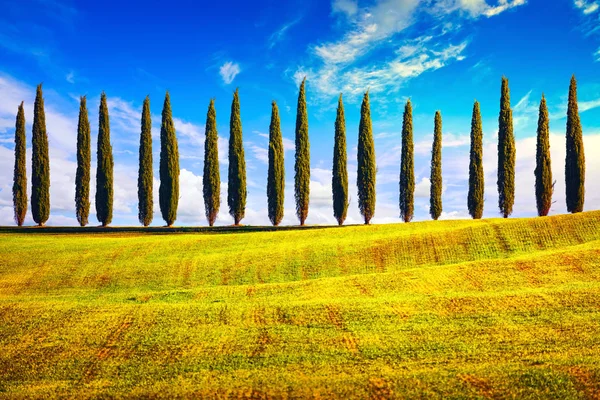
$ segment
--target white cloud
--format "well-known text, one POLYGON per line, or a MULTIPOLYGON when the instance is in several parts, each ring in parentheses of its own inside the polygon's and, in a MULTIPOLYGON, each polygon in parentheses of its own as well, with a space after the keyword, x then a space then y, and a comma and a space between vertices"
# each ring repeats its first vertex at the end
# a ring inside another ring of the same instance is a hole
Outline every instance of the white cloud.
MULTIPOLYGON (((600 1, 582 0, 574 0, 574 6, 583 13, 582 20, 579 25, 579 29, 587 36, 597 35, 600 31, 599 19, 597 18, 595 13, 600 9, 600 1)), ((595 62, 600 62, 600 48, 592 54, 595 62)))
POLYGON ((249 149, 253 154, 256 159, 266 164, 268 164, 268 147, 264 146, 259 146, 251 142, 247 145, 249 149))
POLYGON ((415 185, 415 190, 414 194, 415 198, 422 198, 429 199, 430 195, 431 182, 429 178, 425 177, 422 177, 420 181, 415 185))
POLYGON ((241 71, 239 64, 228 61, 223 64, 220 68, 219 72, 225 84, 231 84, 235 78, 241 71))
POLYGON ((334 0, 332 4, 332 13, 336 14, 339 13, 344 15, 349 18, 353 17, 357 14, 358 10, 358 0, 334 0))
POLYGON ((346 16, 346 29, 339 39, 317 44, 312 47, 313 61, 297 67, 291 77, 297 85, 304 76, 308 76, 314 90, 325 100, 342 91, 348 94, 350 102, 356 100, 357 96, 368 89, 375 94, 379 92, 394 92, 403 86, 404 83, 428 71, 433 71, 466 57, 465 52, 469 39, 453 37, 461 26, 461 19, 474 19, 482 16, 490 17, 526 3, 526 0, 499 0, 491 5, 484 0, 444 0, 433 4, 416 0, 376 0, 368 6, 361 7, 356 0, 335 0, 332 2, 332 13, 346 16), (428 33, 414 40, 400 37, 407 28, 421 21, 423 28, 421 30, 428 33), (383 60, 372 64, 366 57, 377 50, 378 60, 382 60, 380 54, 387 54, 383 60))
MULTIPOLYGON (((495 6, 489 6, 483 11, 483 15, 487 17, 492 17, 512 8, 520 6, 526 4, 526 0, 515 0, 511 1, 507 0, 498 0, 498 4, 495 6)), ((466 0, 461 0, 464 1, 466 0)))
MULTIPOLYGON (((419 4, 419 0, 379 0, 370 7, 354 11, 354 15, 358 13, 358 20, 352 24, 351 28, 339 41, 319 45, 314 48, 315 54, 321 58, 326 64, 335 64, 352 62, 372 49, 374 44, 389 37, 394 34, 403 30, 410 25, 413 14, 419 4)), ((339 9, 340 5, 348 11, 348 2, 333 1, 333 10, 339 9)))
POLYGON ((483 16, 488 17, 492 17, 510 9, 526 4, 526 0, 497 0, 495 3, 490 5, 486 0, 446 0, 438 2, 433 8, 437 13, 451 13, 457 11, 466 12, 470 17, 475 18, 483 16))
POLYGON ((71 84, 75 83, 75 76, 74 71, 69 71, 66 76, 65 78, 67 82, 71 83, 71 84))
POLYGON ((588 15, 594 13, 600 8, 600 4, 596 1, 582 0, 574 0, 574 4, 576 8, 580 9, 586 15, 588 15))
MULTIPOLYGON (((468 134, 455 135, 455 134, 448 132, 443 132, 442 137, 442 148, 450 148, 468 146, 470 143, 470 135, 468 134)), ((414 148, 414 153, 422 155, 430 155, 432 150, 433 138, 433 134, 425 136, 421 141, 415 143, 414 148)))
POLYGON ((488 5, 485 0, 453 0, 443 1, 432 7, 427 3, 421 3, 417 0, 377 0, 370 7, 358 8, 357 1, 345 0, 334 0, 332 4, 332 12, 337 13, 342 13, 348 16, 356 16, 352 23, 351 28, 340 40, 315 46, 315 53, 326 63, 349 63, 373 49, 373 45, 402 31, 413 24, 417 18, 415 14, 421 5, 425 13, 437 14, 440 10, 445 14, 458 10, 468 11, 473 18, 483 15, 490 17, 512 8, 526 4, 526 0, 499 0, 497 4, 493 6, 488 5))
POLYGON ((205 138, 205 127, 203 126, 181 120, 180 118, 173 118, 174 123, 178 137, 178 139, 182 139, 187 140, 192 144, 196 146, 203 146, 205 138))
POLYGON ((367 88, 372 94, 394 92, 398 91, 403 83, 422 74, 427 71, 432 71, 443 67, 451 62, 464 59, 464 51, 468 42, 463 42, 456 45, 449 44, 442 48, 431 45, 426 45, 425 40, 413 49, 408 57, 405 56, 405 49, 401 49, 395 58, 382 64, 371 66, 343 69, 335 65, 326 65, 316 72, 307 72, 301 67, 294 76, 296 82, 302 75, 307 74, 311 85, 315 86, 320 93, 328 98, 342 92, 351 100, 361 96, 367 88))

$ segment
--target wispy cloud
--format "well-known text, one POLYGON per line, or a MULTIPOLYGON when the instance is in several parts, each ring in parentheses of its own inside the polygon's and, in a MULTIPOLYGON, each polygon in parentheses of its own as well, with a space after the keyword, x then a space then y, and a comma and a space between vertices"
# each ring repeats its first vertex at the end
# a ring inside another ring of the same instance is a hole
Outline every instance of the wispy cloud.
POLYGON ((349 100, 354 99, 368 89, 374 94, 385 92, 397 92, 405 82, 420 75, 425 72, 441 68, 453 61, 459 61, 465 58, 464 51, 467 45, 467 40, 461 43, 440 45, 435 44, 427 45, 428 40, 423 40, 417 45, 408 45, 410 50, 405 46, 398 50, 395 57, 389 61, 378 64, 345 69, 329 64, 324 66, 316 71, 300 69, 297 70, 294 77, 295 81, 300 80, 305 74, 311 82, 323 96, 333 96, 341 92, 347 94, 349 100))
POLYGON ((248 146, 249 150, 252 152, 255 158, 263 163, 267 164, 268 162, 268 148, 264 146, 260 146, 254 143, 250 142, 249 141, 248 146))
POLYGON ((597 99, 589 101, 579 102, 579 110, 580 112, 584 112, 600 107, 600 98, 597 99))
MULTIPOLYGON (((418 0, 380 0, 371 7, 353 11, 358 16, 350 24, 350 29, 337 41, 321 44, 314 47, 314 53, 326 64, 350 63, 371 50, 373 45, 403 30, 411 25, 414 12, 419 4, 418 0)), ((341 9, 348 10, 347 2, 334 1, 333 10, 340 9, 340 4, 345 4, 341 9)))
POLYGON ((505 0, 499 0, 497 6, 491 6, 487 4, 484 0, 461 0, 461 3, 484 3, 484 7, 482 9, 481 14, 489 18, 490 17, 495 16, 503 12, 515 7, 521 6, 526 4, 526 0, 515 0, 511 1, 505 0))
POLYGON ((507 10, 526 4, 526 0, 500 0, 494 5, 490 5, 484 0, 442 0, 434 5, 416 0, 378 0, 366 7, 362 7, 355 0, 332 0, 332 15, 345 17, 344 24, 346 28, 339 39, 313 45, 310 49, 313 56, 312 62, 301 65, 289 73, 296 83, 306 75, 317 92, 326 98, 341 92, 348 93, 350 101, 369 88, 372 93, 396 91, 407 81, 429 71, 435 70, 466 57, 465 51, 470 39, 454 34, 461 28, 461 20, 495 16, 507 10), (404 32, 418 22, 427 34, 416 38, 404 32), (379 61, 375 63, 370 62, 369 55, 377 52, 379 61))
POLYGON ((539 109, 538 103, 530 98, 534 90, 530 90, 526 95, 521 98, 513 108, 513 119, 515 127, 518 129, 526 127, 537 120, 539 109))
MULTIPOLYGON (((583 32, 585 36, 597 36, 600 32, 600 16, 597 17, 597 13, 600 9, 600 1, 596 0, 595 1, 587 0, 574 0, 574 6, 583 13, 582 20, 579 29, 583 32)), ((600 62, 600 47, 598 50, 592 54, 592 56, 595 62, 600 62)))
POLYGON ((235 78, 241 71, 239 64, 229 61, 223 64, 220 68, 219 72, 225 84, 231 84, 235 78))
POLYGON ((296 19, 285 24, 272 34, 270 36, 268 40, 268 48, 271 49, 279 43, 284 40, 289 29, 300 22, 301 18, 296 18, 296 19))

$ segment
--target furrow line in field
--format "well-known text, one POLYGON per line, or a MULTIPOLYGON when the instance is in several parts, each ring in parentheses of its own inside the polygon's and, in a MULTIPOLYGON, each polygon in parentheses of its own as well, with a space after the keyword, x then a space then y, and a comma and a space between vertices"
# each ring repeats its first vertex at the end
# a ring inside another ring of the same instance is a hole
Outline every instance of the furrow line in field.
POLYGON ((347 325, 342 316, 338 306, 332 305, 327 305, 326 307, 327 317, 330 323, 336 327, 336 329, 342 331, 342 342, 345 348, 350 352, 354 354, 359 354, 359 342, 355 335, 348 329, 347 325))
POLYGON ((127 315, 115 330, 111 332, 102 348, 97 352, 95 358, 91 360, 88 366, 82 375, 82 380, 84 384, 94 379, 95 375, 97 374, 98 364, 110 357, 114 349, 123 335, 132 325, 134 320, 132 315, 127 315))

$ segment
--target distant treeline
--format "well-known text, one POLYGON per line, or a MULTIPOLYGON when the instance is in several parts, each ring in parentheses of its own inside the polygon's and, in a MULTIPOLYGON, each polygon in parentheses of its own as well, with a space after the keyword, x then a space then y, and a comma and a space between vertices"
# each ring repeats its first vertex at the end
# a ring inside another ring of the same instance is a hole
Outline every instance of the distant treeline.
MULTIPOLYGON (((168 91, 164 101, 160 134, 159 201, 162 218, 170 228, 176 221, 179 196, 179 152, 168 91)), ((32 165, 31 210, 34 222, 43 227, 50 213, 50 171, 42 85, 37 86, 32 134, 32 165)), ((583 212, 585 189, 585 162, 582 132, 578 109, 576 80, 573 75, 570 83, 566 132, 566 152, 565 169, 567 210, 572 213, 583 212)), ((514 204, 516 152, 508 78, 502 77, 498 139, 498 174, 499 212, 506 218, 512 214, 514 204)), ((376 194, 376 162, 368 90, 363 97, 358 135, 357 170, 358 207, 366 225, 375 214, 376 194)), ((242 135, 239 94, 237 89, 232 101, 230 123, 227 205, 235 225, 239 225, 245 216, 246 198, 246 169, 242 135)), ((95 204, 98 221, 105 227, 112 222, 113 200, 113 171, 114 163, 110 138, 110 126, 106 95, 102 92, 99 113, 95 204)), ((294 173, 296 212, 300 225, 304 225, 309 212, 310 168, 310 150, 305 78, 299 88, 295 134, 295 162, 294 173)), ((269 131, 267 195, 268 216, 274 227, 280 224, 284 214, 284 192, 285 184, 284 151, 277 103, 273 101, 269 131)), ((217 126, 214 100, 211 100, 207 111, 203 180, 203 192, 206 219, 212 227, 220 210, 220 181, 217 126)), ((88 224, 90 206, 91 150, 90 128, 86 100, 84 95, 80 100, 77 142, 77 163, 75 199, 77 221, 82 227, 88 224)), ((535 189, 538 214, 545 217, 550 211, 555 183, 552 176, 549 137, 549 117, 545 98, 542 94, 539 110, 535 175, 535 189)), ((143 103, 139 155, 138 198, 139 222, 147 227, 153 220, 153 168, 150 100, 147 96, 143 103)), ((346 131, 343 99, 340 93, 335 124, 332 180, 333 214, 340 225, 344 224, 348 207, 348 181, 346 131)), ((399 181, 399 210, 402 221, 409 222, 413 219, 415 186, 412 105, 409 99, 404 108, 399 181)), ((475 101, 472 118, 468 192, 466 201, 470 215, 475 219, 482 218, 484 203, 483 137, 479 102, 475 101)), ((21 227, 27 212, 26 139, 24 110, 21 102, 16 118, 14 183, 13 192, 15 222, 21 227)), ((439 111, 435 114, 431 164, 430 215, 435 221, 442 215, 442 117, 439 111)))

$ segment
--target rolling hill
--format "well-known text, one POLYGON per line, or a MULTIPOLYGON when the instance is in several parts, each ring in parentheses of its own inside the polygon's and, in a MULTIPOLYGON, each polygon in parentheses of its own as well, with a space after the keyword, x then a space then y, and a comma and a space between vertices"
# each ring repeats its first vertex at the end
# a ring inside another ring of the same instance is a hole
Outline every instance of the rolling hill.
POLYGON ((600 398, 600 211, 572 215, 530 219, 422 222, 409 224, 298 229, 224 228, 212 230, 182 227, 167 235, 164 229, 100 229, 26 228, 0 228, 0 398, 46 397, 373 398, 600 398))

